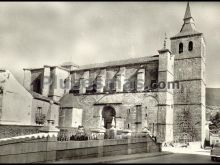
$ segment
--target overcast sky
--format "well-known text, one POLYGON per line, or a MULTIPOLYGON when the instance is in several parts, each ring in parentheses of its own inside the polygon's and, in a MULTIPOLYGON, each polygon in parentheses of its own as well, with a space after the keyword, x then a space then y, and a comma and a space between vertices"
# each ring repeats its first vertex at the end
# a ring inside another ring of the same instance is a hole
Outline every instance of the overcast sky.
MULTIPOLYGON (((20 82, 23 78, 23 68, 30 68, 41 67, 44 65, 59 65, 64 62, 71 61, 79 65, 123 59, 133 57, 140 57, 158 54, 157 50, 163 47, 164 32, 171 37, 179 32, 183 23, 183 19, 186 7, 186 2, 0 2, 0 67, 9 69, 20 82)), ((198 30, 204 33, 206 39, 207 49, 207 63, 206 67, 207 79, 207 87, 220 87, 220 11, 220 2, 190 2, 192 16, 193 16, 198 30)))

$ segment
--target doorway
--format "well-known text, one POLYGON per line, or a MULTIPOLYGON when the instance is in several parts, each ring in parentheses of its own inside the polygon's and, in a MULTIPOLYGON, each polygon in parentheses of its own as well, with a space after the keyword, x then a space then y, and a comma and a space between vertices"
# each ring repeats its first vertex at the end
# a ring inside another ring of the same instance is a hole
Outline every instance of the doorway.
POLYGON ((116 115, 115 109, 111 106, 104 106, 103 110, 102 111, 102 118, 104 118, 104 126, 106 129, 110 129, 112 127, 111 123, 112 124, 113 117, 117 116, 116 115))

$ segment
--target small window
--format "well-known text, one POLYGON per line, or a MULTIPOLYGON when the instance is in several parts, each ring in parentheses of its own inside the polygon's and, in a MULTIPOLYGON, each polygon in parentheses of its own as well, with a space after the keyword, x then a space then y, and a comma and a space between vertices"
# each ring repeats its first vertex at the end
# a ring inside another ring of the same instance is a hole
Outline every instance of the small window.
POLYGON ((193 50, 193 42, 191 40, 188 45, 188 50, 191 51, 193 50))
POLYGON ((179 46, 179 54, 183 52, 183 43, 180 43, 179 46))
POLYGON ((42 107, 37 107, 37 113, 41 115, 42 113, 42 107))
POLYGON ((130 114, 130 109, 128 109, 128 114, 130 114))

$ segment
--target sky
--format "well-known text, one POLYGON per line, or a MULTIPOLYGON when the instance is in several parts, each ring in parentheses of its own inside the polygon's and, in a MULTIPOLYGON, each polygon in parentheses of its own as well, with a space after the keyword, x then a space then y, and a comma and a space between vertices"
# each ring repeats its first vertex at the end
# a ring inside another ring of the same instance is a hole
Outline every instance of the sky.
MULTIPOLYGON (((76 64, 80 65, 126 59, 136 57, 150 56, 158 54, 158 50, 163 47, 164 35, 166 31, 168 38, 173 36, 179 32, 183 23, 183 19, 187 2, 180 2, 109 2, 104 2, 0 2, 0 67, 11 71, 18 80, 22 83, 23 77, 23 68, 37 68, 46 65, 60 65, 65 62, 71 61, 76 64)), ((211 87, 216 88, 220 87, 220 42, 219 38, 220 34, 220 2, 190 2, 191 12, 196 24, 197 30, 203 32, 205 37, 207 53, 206 58, 206 77, 207 87, 211 87)), ((166 47, 170 46, 169 39, 166 47)))

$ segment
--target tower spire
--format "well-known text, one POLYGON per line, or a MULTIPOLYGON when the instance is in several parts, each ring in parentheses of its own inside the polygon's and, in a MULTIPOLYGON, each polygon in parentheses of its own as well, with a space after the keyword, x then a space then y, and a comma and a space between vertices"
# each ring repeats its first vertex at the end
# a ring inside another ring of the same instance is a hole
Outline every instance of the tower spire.
POLYGON ((185 32, 183 33, 189 32, 196 31, 196 29, 193 17, 192 18, 190 7, 189 2, 187 2, 186 10, 185 13, 183 21, 184 19, 184 23, 180 31, 181 32, 185 32))
POLYGON ((184 20, 187 19, 192 18, 191 13, 189 2, 187 2, 187 5, 185 13, 184 20))

